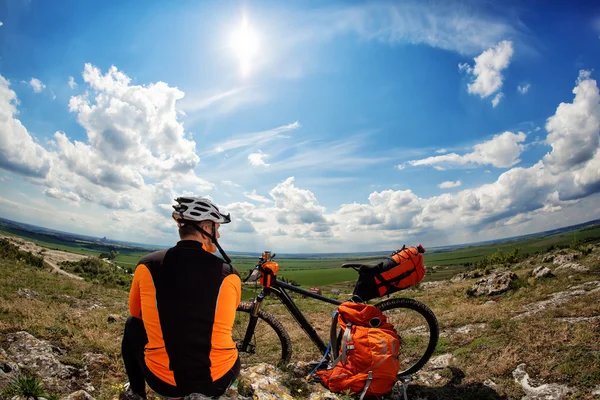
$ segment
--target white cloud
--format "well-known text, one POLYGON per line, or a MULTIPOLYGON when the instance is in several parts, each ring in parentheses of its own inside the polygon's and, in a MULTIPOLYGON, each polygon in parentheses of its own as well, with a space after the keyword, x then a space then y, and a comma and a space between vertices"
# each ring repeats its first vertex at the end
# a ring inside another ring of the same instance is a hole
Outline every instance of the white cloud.
POLYGON ((438 187, 443 189, 450 188, 458 187, 462 185, 462 182, 459 180, 455 181, 445 181, 438 185, 438 187))
POLYGON ((46 88, 46 85, 42 83, 39 79, 35 78, 32 77, 30 81, 29 80, 29 84, 32 88, 35 93, 39 93, 44 89, 46 88))
POLYGON ((74 79, 74 77, 70 76, 69 77, 68 84, 71 89, 75 89, 78 86, 74 79))
POLYGON ((454 165, 492 165, 498 168, 505 168, 510 167, 520 162, 519 156, 524 151, 525 147, 522 143, 526 140, 526 135, 522 131, 516 134, 508 131, 501 134, 495 135, 491 140, 481 143, 475 145, 472 152, 461 156, 455 153, 451 153, 438 156, 429 157, 424 159, 408 161, 406 164, 413 166, 433 165, 432 166, 441 164, 446 167, 454 165))
POLYGON ((414 1, 398 3, 368 3, 364 5, 345 8, 334 11, 328 10, 326 15, 309 15, 315 21, 322 24, 319 33, 326 36, 337 33, 354 32, 362 38, 390 43, 403 43, 424 44, 429 46, 458 52, 464 54, 474 54, 492 46, 503 38, 519 36, 518 32, 507 22, 496 16, 484 14, 466 4, 460 6, 443 1, 424 2, 414 1))
POLYGON ((70 98, 69 109, 77 114, 78 121, 86 130, 89 145, 80 144, 92 155, 103 162, 90 168, 100 169, 103 174, 113 175, 118 171, 124 172, 129 180, 136 175, 135 181, 140 183, 139 176, 144 175, 154 179, 160 179, 174 173, 189 173, 197 166, 199 159, 195 152, 196 142, 186 139, 182 124, 177 119, 175 104, 185 94, 176 88, 171 88, 164 81, 146 86, 130 85, 130 78, 113 66, 103 76, 99 69, 86 63, 83 74, 84 81, 89 84, 96 97, 91 102, 87 93, 70 98))
POLYGON ((504 95, 502 92, 498 92, 494 98, 493 97, 492 103, 493 107, 496 107, 504 96, 504 95))
POLYGON ((214 105, 225 100, 230 99, 239 95, 248 90, 248 88, 244 87, 240 87, 221 92, 212 94, 199 98, 186 97, 185 99, 181 101, 179 108, 183 111, 187 113, 192 113, 209 108, 214 105))
POLYGON ((443 148, 442 149, 436 150, 436 153, 440 154, 444 154, 447 153, 447 150, 443 148))
POLYGON ((220 182, 224 185, 230 186, 236 188, 242 187, 240 185, 232 181, 228 180, 224 180, 220 182))
POLYGON ((522 86, 520 85, 517 86, 518 92, 522 94, 526 94, 529 91, 531 84, 528 83, 522 86))
POLYGON ((274 139, 281 135, 282 133, 294 130, 299 128, 302 126, 296 120, 296 122, 276 128, 264 131, 247 134, 239 135, 230 140, 223 142, 217 144, 212 151, 208 152, 207 154, 221 153, 226 151, 249 146, 262 144, 274 139))
POLYGON ((16 107, 19 103, 15 92, 9 88, 10 82, 0 75, 0 168, 17 173, 32 177, 37 177, 44 178, 48 173, 52 164, 51 158, 47 151, 34 140, 19 120, 15 118, 18 112, 16 107))
POLYGON ((78 204, 81 199, 77 194, 70 191, 64 191, 60 189, 54 188, 48 188, 44 190, 44 194, 49 197, 55 198, 56 199, 67 200, 73 203, 78 204))
POLYGON ((468 85, 468 93, 479 95, 481 98, 485 98, 500 90, 503 83, 503 78, 502 71, 508 67, 513 53, 513 45, 511 41, 504 40, 493 47, 488 49, 478 56, 474 58, 475 64, 474 68, 464 64, 459 64, 459 70, 464 71, 469 75, 472 75, 473 79, 468 85))
POLYGON ((3 26, 3 22, 0 21, 0 27, 3 26))
POLYGON ((269 199, 256 193, 256 190, 252 190, 251 192, 244 192, 243 195, 248 198, 255 201, 262 203, 270 203, 273 201, 269 199))
POLYGON ((590 71, 580 71, 576 86, 573 90, 575 97, 572 103, 561 103, 552 117, 548 118, 546 125, 547 134, 546 143, 552 146, 552 151, 544 157, 544 163, 554 170, 558 171, 579 166, 593 158, 599 146, 600 118, 600 96, 596 81, 592 79, 590 71))
POLYGON ((248 161, 249 161, 251 165, 256 167, 259 166, 267 167, 270 165, 264 161, 267 157, 268 159, 268 155, 263 153, 259 149, 259 153, 252 153, 248 155, 248 161))

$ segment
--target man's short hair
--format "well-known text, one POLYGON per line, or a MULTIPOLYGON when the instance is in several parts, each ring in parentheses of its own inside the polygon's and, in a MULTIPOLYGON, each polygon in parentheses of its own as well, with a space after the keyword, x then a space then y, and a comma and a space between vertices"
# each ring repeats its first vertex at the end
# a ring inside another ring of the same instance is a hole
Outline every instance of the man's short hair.
POLYGON ((178 231, 180 239, 193 235, 198 232, 193 225, 196 224, 203 228, 207 233, 212 234, 212 221, 207 220, 196 223, 194 222, 190 222, 182 226, 178 231))

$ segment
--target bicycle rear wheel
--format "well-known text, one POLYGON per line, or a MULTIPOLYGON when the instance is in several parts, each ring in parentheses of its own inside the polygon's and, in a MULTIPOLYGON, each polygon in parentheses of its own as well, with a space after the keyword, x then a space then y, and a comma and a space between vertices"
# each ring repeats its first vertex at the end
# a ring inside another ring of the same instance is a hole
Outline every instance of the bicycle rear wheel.
POLYGON ((243 302, 238 305, 233 328, 233 340, 238 345, 240 360, 243 366, 247 366, 260 363, 266 363, 274 365, 286 365, 290 361, 292 353, 292 346, 290 337, 281 324, 273 315, 263 310, 259 310, 257 323, 249 345, 245 350, 239 349, 242 343, 247 331, 251 316, 252 303, 243 302))
POLYGON ((435 351, 439 336, 439 329, 436 317, 433 313, 425 304, 410 298, 393 298, 374 305, 381 310, 388 320, 395 328, 401 339, 401 346, 399 359, 402 371, 398 373, 398 376, 412 375, 422 368, 427 362, 435 351))

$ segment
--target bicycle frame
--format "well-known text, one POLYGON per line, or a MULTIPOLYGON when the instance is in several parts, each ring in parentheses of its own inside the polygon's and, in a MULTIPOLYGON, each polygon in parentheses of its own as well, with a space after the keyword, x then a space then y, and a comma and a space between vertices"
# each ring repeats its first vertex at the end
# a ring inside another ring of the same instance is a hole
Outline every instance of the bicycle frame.
MULTIPOLYGON (((309 337, 323 355, 327 352, 327 346, 310 323, 304 316, 285 289, 298 293, 303 295, 309 297, 338 306, 342 304, 342 302, 302 289, 279 280, 275 280, 271 287, 263 287, 262 291, 255 298, 250 318, 244 339, 240 347, 240 351, 246 351, 254 334, 254 330, 258 319, 258 312, 264 299, 271 293, 277 296, 291 314, 302 329, 309 337)), ((329 352, 330 357, 333 352, 329 352)))

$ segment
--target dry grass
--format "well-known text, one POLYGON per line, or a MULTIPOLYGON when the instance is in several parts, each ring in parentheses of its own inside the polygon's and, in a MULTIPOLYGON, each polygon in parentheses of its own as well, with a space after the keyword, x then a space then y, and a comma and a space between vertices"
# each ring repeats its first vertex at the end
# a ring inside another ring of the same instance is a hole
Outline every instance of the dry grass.
POLYGON ((120 290, 113 290, 60 276, 52 275, 45 271, 35 270, 24 265, 0 259, 0 346, 7 348, 6 340, 9 333, 24 330, 65 350, 67 354, 61 359, 64 363, 80 367, 84 365, 83 353, 100 353, 105 355, 107 360, 101 368, 90 371, 91 384, 97 389, 96 395, 97 399, 110 399, 116 392, 116 386, 127 381, 120 357, 120 344, 123 326, 121 322, 107 323, 108 314, 119 314, 125 317, 127 308, 127 292, 120 290), (32 298, 23 297, 17 294, 18 288, 26 288, 37 292, 39 296, 32 298))

